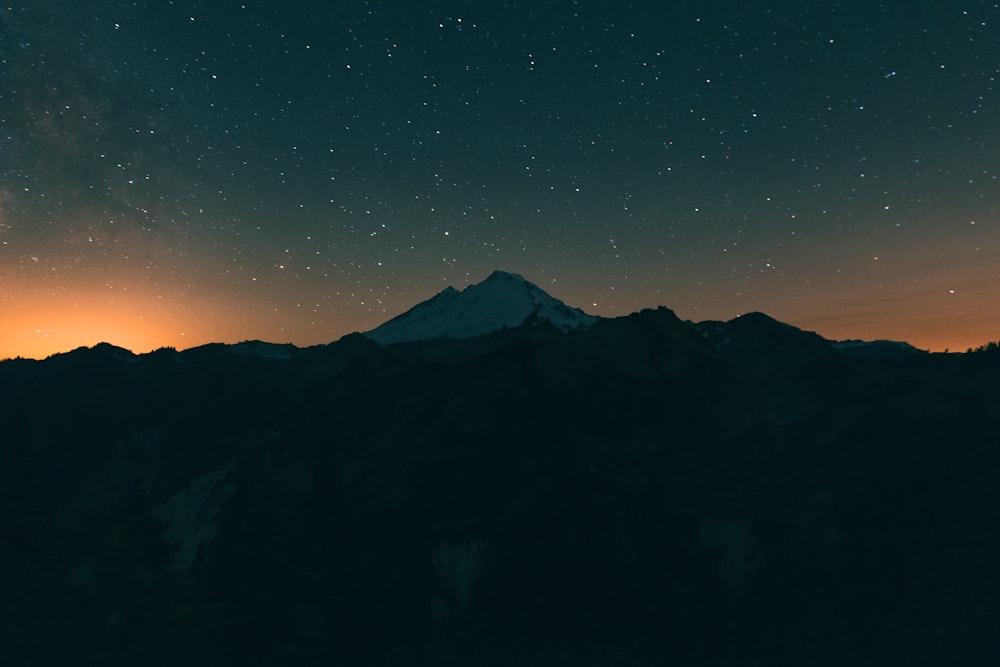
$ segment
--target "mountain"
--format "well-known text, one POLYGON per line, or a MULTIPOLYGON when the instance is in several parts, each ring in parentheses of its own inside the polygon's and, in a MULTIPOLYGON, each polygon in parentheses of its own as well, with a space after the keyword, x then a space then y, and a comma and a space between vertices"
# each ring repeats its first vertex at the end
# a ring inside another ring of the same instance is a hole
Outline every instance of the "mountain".
POLYGON ((991 564, 1000 561, 1000 358, 994 346, 971 354, 893 354, 857 343, 839 345, 756 312, 727 322, 687 323, 665 308, 585 321, 516 275, 496 274, 476 287, 446 291, 425 305, 411 344, 382 344, 361 333, 309 349, 251 341, 138 354, 104 344, 45 359, 0 361, 0 527, 11 548, 0 550, 0 664, 201 665, 636 665, 987 665, 1000 655, 1000 576, 991 564), (477 338, 443 337, 456 324, 470 325, 477 338))
POLYGON ((404 342, 440 339, 467 339, 521 326, 548 324, 561 331, 584 329, 595 323, 599 319, 576 308, 570 307, 519 275, 501 271, 496 271, 483 281, 459 291, 449 286, 434 296, 363 335, 383 345, 404 342))
POLYGON ((748 355, 802 359, 810 359, 834 356, 834 352, 829 342, 814 332, 804 331, 759 312, 752 312, 740 316, 726 322, 710 321, 701 322, 693 325, 725 356, 735 358, 748 355))
POLYGON ((709 321, 692 324, 713 346, 721 357, 734 364, 768 376, 783 375, 797 376, 815 364, 842 362, 842 357, 827 340, 814 332, 804 331, 759 312, 751 312, 725 322, 709 321))

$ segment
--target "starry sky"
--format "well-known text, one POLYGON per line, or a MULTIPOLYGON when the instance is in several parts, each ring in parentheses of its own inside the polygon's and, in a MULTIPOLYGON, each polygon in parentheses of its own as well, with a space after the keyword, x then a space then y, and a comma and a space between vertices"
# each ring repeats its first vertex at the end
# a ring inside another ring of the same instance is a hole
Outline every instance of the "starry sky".
POLYGON ((1000 3, 761 0, 756 2, 444 1, 25 0, 0 6, 0 357, 39 357, 104 340, 136 351, 253 339, 311 345, 375 326, 444 288, 479 282, 495 269, 517 272, 565 302, 604 317, 665 304, 685 320, 727 319, 756 310, 829 338, 904 339, 923 349, 960 351, 1000 338, 1000 3))

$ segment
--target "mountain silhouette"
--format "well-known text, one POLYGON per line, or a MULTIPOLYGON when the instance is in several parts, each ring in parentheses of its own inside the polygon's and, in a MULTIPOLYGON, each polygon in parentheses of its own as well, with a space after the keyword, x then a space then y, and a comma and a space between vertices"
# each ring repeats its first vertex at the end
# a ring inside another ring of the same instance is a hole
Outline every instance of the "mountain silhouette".
POLYGON ((969 354, 928 354, 894 342, 831 341, 755 312, 726 322, 686 322, 664 307, 615 318, 594 318, 562 304, 519 276, 497 272, 481 284, 442 293, 374 331, 307 348, 254 342, 137 354, 105 344, 48 358, 0 362, 0 514, 9 549, 0 550, 0 660, 10 664, 197 665, 736 664, 991 665, 1000 650, 997 620, 1000 501, 1000 358, 994 346, 969 354))

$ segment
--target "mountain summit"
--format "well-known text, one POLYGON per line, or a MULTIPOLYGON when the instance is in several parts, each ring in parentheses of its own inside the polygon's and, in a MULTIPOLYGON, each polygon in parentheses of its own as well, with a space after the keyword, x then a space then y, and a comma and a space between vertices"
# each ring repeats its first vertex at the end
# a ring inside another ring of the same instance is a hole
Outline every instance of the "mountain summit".
POLYGON ((546 323, 564 331, 587 328, 599 319, 576 308, 570 307, 519 275, 495 270, 489 277, 460 291, 449 286, 436 295, 363 335, 383 345, 402 342, 447 338, 452 339, 471 338, 530 323, 546 323))

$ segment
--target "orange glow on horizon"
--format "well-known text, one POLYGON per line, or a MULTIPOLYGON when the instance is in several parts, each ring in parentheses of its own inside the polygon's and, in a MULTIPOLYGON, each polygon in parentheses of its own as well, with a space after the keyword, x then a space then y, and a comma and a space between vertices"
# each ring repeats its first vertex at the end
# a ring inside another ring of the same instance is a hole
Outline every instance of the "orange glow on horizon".
POLYGON ((25 296, 17 300, 9 298, 0 303, 0 360, 18 357, 38 359, 105 342, 139 354, 168 346, 181 350, 211 343, 234 343, 255 339, 278 343, 290 342, 303 346, 332 342, 351 329, 340 331, 337 323, 311 322, 307 317, 290 314, 280 317, 264 302, 227 302, 220 299, 183 299, 172 303, 153 294, 132 293, 111 298, 82 292, 25 296))
POLYGON ((137 352, 146 352, 165 346, 188 346, 200 344, 186 342, 182 324, 152 310, 148 304, 143 306, 131 299, 123 302, 107 303, 96 298, 62 295, 45 299, 29 299, 13 305, 5 304, 4 313, 0 318, 0 358, 20 357, 42 359, 53 354, 105 342, 137 352))
POLYGON ((957 331, 941 323, 924 323, 923 328, 912 328, 898 322, 871 322, 862 329, 846 326, 836 321, 818 322, 815 326, 800 323, 795 326, 814 331, 830 341, 855 340, 873 341, 878 340, 889 340, 908 343, 917 349, 933 352, 965 352, 969 349, 974 349, 993 341, 1000 339, 1000 332, 984 323, 978 327, 974 321, 965 330, 957 331))
MULTIPOLYGON (((300 346, 327 343, 342 336, 332 329, 328 335, 315 331, 272 330, 256 334, 248 316, 206 307, 192 307, 181 316, 173 316, 166 310, 150 309, 148 302, 104 303, 97 299, 70 298, 25 303, 15 308, 6 303, 0 318, 0 360, 17 357, 43 359, 51 355, 107 342, 138 354, 165 347, 184 349, 215 342, 234 343, 255 338, 278 343, 291 342, 300 346)), ((968 317, 957 331, 954 321, 921 319, 916 317, 890 317, 879 321, 854 314, 842 312, 837 314, 810 314, 804 317, 776 317, 805 330, 815 331, 829 340, 863 339, 870 340, 884 339, 908 342, 916 348, 936 352, 946 351, 961 352, 1000 339, 1000 333, 990 322, 968 317)))
MULTIPOLYGON (((210 343, 234 343, 253 339, 304 346, 328 343, 349 332, 369 329, 390 318, 392 312, 375 322, 350 321, 346 314, 303 312, 290 307, 276 308, 279 298, 237 301, 203 296, 162 298, 154 292, 129 291, 110 295, 105 291, 88 292, 82 289, 72 292, 24 293, 0 299, 0 360, 17 357, 37 359, 106 342, 140 354, 167 346, 182 350, 210 343)), ((930 295, 886 294, 874 301, 858 297, 810 301, 802 299, 750 304, 733 301, 714 304, 712 313, 682 307, 674 311, 684 320, 728 319, 755 309, 802 329, 813 331, 830 340, 862 339, 906 341, 920 350, 962 352, 1000 339, 1000 323, 992 313, 981 314, 976 308, 985 295, 971 291, 930 295)), ((599 313, 609 317, 623 313, 599 313)))

